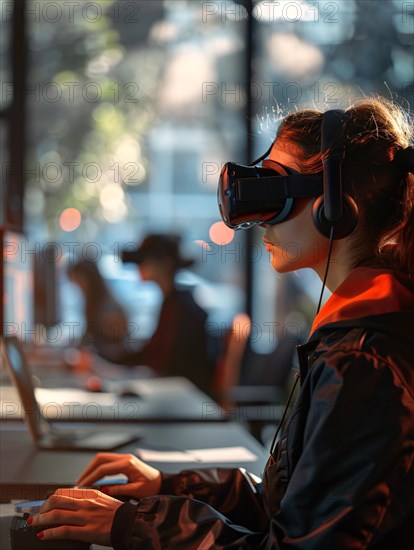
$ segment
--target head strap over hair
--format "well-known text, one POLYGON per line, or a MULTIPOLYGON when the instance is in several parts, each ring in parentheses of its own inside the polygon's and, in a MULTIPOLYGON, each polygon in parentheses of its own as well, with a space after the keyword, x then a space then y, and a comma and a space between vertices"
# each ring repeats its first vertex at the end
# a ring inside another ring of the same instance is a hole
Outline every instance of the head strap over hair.
POLYGON ((398 171, 404 175, 408 173, 414 173, 414 146, 410 146, 403 149, 399 149, 395 154, 394 158, 392 162, 394 166, 398 169, 398 171))

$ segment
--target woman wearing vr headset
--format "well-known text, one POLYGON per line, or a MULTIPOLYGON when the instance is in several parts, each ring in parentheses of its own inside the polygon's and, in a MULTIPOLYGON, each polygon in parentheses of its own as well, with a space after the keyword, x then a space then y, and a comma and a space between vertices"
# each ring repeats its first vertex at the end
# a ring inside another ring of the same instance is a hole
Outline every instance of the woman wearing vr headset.
MULTIPOLYGON (((256 193, 271 169, 274 180, 263 183, 285 202, 270 212, 257 214, 260 198, 255 199, 254 183, 248 184, 231 169, 236 178, 231 187, 221 178, 223 197, 234 193, 233 205, 245 210, 243 224, 260 223, 264 230, 264 239, 275 271, 285 272, 307 267, 316 270, 333 294, 316 316, 308 342, 299 348, 301 390, 279 441, 275 437, 262 482, 242 469, 204 469, 167 476, 130 455, 98 454, 79 479, 78 485, 85 487, 107 474, 125 473, 129 480, 126 485, 105 487, 105 494, 92 490, 62 490, 47 500, 40 514, 32 519, 36 527, 56 523, 62 526, 44 530, 44 540, 65 537, 112 545, 117 549, 159 548, 168 549, 223 548, 334 550, 363 548, 412 550, 414 538, 414 345, 414 168, 413 127, 404 111, 387 100, 368 98, 347 109, 346 114, 324 115, 314 110, 301 110, 282 119, 269 159, 258 173, 256 193), (285 252, 289 242, 300 246, 301 256, 289 260, 285 252), (122 494, 139 500, 137 505, 116 500, 122 494), (327 118, 337 119, 336 132, 324 126, 327 118), (335 172, 342 162, 342 194, 335 172), (330 177, 318 183, 322 171, 330 177)), ((223 218, 229 223, 225 203, 221 204, 223 218)))

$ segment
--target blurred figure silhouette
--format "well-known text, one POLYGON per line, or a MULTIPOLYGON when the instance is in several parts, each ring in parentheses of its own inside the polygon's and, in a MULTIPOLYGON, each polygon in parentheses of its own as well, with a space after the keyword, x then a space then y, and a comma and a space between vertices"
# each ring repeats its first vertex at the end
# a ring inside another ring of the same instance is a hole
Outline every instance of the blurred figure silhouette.
POLYGON ((123 342, 127 335, 128 318, 123 308, 114 297, 105 282, 95 262, 87 259, 82 259, 68 267, 67 272, 69 279, 79 287, 84 297, 84 316, 86 321, 80 346, 88 346, 104 358, 112 361, 123 355, 123 342))
POLYGON ((146 237, 136 251, 124 251, 122 255, 123 262, 131 262, 138 265, 142 281, 154 281, 162 291, 163 301, 156 329, 150 340, 139 350, 126 350, 122 360, 123 365, 145 365, 151 367, 159 376, 184 376, 206 392, 210 390, 211 367, 209 358, 208 341, 205 325, 207 314, 195 301, 190 291, 177 289, 175 282, 175 275, 178 270, 193 265, 194 260, 181 257, 179 250, 179 237, 159 234, 151 234, 146 237))

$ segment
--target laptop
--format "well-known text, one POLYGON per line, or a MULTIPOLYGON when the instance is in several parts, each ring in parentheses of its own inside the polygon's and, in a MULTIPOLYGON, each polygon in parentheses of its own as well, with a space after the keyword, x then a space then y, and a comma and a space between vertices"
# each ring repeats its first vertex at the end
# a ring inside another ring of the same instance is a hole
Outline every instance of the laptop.
POLYGON ((38 448, 54 450, 97 451, 110 451, 139 439, 139 435, 130 433, 103 431, 97 431, 92 428, 72 429, 58 428, 49 421, 42 415, 40 407, 36 399, 32 377, 21 343, 15 336, 4 338, 1 353, 7 369, 21 399, 25 420, 34 443, 38 448))

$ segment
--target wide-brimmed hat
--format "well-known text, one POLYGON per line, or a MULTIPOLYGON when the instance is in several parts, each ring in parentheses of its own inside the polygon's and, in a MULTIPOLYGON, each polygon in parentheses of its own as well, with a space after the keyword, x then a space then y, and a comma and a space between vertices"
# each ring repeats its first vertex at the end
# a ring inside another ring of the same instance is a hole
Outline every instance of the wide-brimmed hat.
POLYGON ((159 234, 150 234, 142 242, 140 247, 135 250, 123 250, 121 256, 123 263, 134 263, 139 264, 148 259, 160 259, 169 258, 173 260, 176 269, 188 267, 194 264, 194 260, 189 258, 185 258, 180 255, 179 246, 180 238, 175 236, 159 234))

